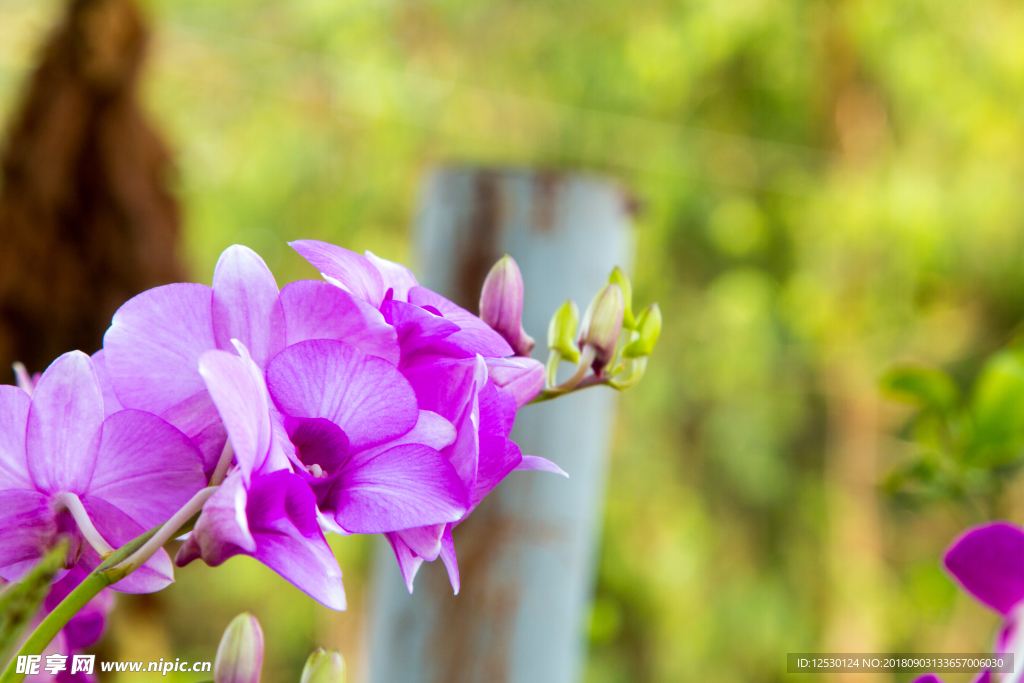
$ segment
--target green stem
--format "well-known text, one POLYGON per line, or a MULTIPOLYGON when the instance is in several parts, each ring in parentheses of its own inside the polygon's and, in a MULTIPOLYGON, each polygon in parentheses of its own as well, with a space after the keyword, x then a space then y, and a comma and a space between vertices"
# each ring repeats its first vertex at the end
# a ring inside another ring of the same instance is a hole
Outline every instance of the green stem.
POLYGON ((600 386, 605 385, 612 386, 609 380, 600 378, 590 375, 576 385, 570 388, 562 389, 556 387, 544 390, 526 404, 531 405, 544 402, 588 388, 595 386, 600 386))
POLYGON ((41 653, 73 617, 94 597, 103 589, 117 582, 131 572, 133 568, 116 569, 116 565, 143 546, 164 525, 159 525, 134 539, 112 553, 51 612, 47 615, 8 664, 0 679, 0 683, 17 683, 25 678, 25 673, 16 673, 17 656, 36 655, 41 653))

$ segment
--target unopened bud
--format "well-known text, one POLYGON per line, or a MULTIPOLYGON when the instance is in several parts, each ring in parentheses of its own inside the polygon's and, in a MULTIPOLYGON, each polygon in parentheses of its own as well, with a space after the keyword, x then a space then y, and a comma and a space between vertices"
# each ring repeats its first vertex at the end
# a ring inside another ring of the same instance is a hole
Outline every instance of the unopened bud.
POLYGON ((225 631, 217 651, 214 667, 214 683, 259 683, 264 651, 264 636, 259 623, 255 617, 248 613, 242 613, 234 618, 225 631))
POLYGON ((592 300, 583 318, 579 341, 580 346, 589 345, 595 349, 594 369, 599 372, 612 358, 622 329, 624 305, 623 294, 619 284, 612 283, 604 286, 592 300))
POLYGON ((662 316, 658 304, 654 303, 644 310, 637 322, 637 329, 639 333, 639 338, 631 342, 623 349, 622 356, 626 358, 636 358, 650 355, 660 335, 662 324, 662 316))
POLYGON ((575 340, 579 316, 577 304, 570 299, 565 302, 555 313, 551 319, 548 330, 548 345, 549 349, 556 351, 565 359, 573 363, 578 363, 580 352, 575 340))
POLYGON ((613 270, 609 278, 608 282, 618 284, 622 291, 624 301, 623 320, 623 327, 632 330, 637 329, 635 319, 632 310, 632 290, 630 281, 627 275, 620 267, 616 266, 613 270))
POLYGON ((505 255, 491 268, 482 287, 480 299, 480 317, 493 329, 503 336, 513 349, 516 356, 529 356, 535 345, 533 338, 527 335, 521 324, 524 291, 524 287, 520 269, 512 257, 505 255))
POLYGON ((318 648, 308 657, 301 676, 300 683, 346 683, 346 670, 343 658, 337 651, 325 652, 322 648, 318 648))

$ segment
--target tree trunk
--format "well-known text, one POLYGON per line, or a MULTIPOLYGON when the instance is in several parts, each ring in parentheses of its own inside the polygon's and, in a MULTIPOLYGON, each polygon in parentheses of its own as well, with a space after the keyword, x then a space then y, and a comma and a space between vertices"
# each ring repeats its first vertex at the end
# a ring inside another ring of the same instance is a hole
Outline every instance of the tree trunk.
POLYGON ((169 151, 147 122, 137 100, 137 81, 148 35, 141 14, 131 0, 71 0, 64 19, 47 42, 40 63, 28 83, 22 105, 10 124, 0 162, 0 373, 0 381, 11 381, 10 364, 19 359, 32 371, 42 371, 55 356, 72 349, 97 350, 114 311, 128 298, 149 287, 183 279, 176 249, 180 222, 177 202, 167 188, 171 167, 169 151))

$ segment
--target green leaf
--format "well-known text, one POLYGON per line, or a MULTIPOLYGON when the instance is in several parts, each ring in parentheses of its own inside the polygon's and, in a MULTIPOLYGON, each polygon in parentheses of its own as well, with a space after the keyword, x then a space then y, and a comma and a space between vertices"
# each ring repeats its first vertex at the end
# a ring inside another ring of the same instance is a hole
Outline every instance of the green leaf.
POLYGON ((884 394, 892 399, 944 414, 951 412, 959 403, 960 395, 956 384, 947 374, 937 369, 920 366, 902 366, 890 369, 881 379, 881 388, 884 394))
POLYGON ((971 404, 971 414, 973 418, 973 439, 972 460, 977 463, 990 465, 1006 463, 1016 458, 1021 447, 1024 443, 1024 361, 1019 354, 1011 351, 1002 351, 992 356, 987 362, 975 384, 971 404))
POLYGON ((5 662, 19 639, 24 629, 36 615, 50 588, 53 578, 60 569, 64 568, 68 545, 65 540, 49 551, 26 575, 20 582, 8 586, 0 596, 0 656, 5 662))

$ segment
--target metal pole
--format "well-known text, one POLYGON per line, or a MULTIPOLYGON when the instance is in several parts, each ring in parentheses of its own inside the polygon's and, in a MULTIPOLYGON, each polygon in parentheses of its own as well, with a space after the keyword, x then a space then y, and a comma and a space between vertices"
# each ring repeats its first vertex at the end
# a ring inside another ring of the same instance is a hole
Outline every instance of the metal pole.
MULTIPOLYGON (((600 387, 520 411, 513 436, 525 454, 541 455, 556 462, 571 475, 569 480, 540 472, 514 472, 454 533, 462 580, 462 593, 454 597, 441 562, 425 565, 417 578, 415 595, 408 595, 388 545, 382 541, 376 553, 369 638, 371 683, 573 683, 581 679, 585 645, 585 617, 592 590, 597 540, 616 398, 612 389, 600 387)), ((421 282, 476 313, 480 287, 490 265, 506 251, 519 262, 525 281, 524 327, 538 341, 537 358, 544 356, 548 318, 566 298, 572 297, 583 309, 616 264, 629 268, 632 253, 629 201, 618 185, 593 176, 465 168, 434 172, 426 183, 416 227, 421 282)))

